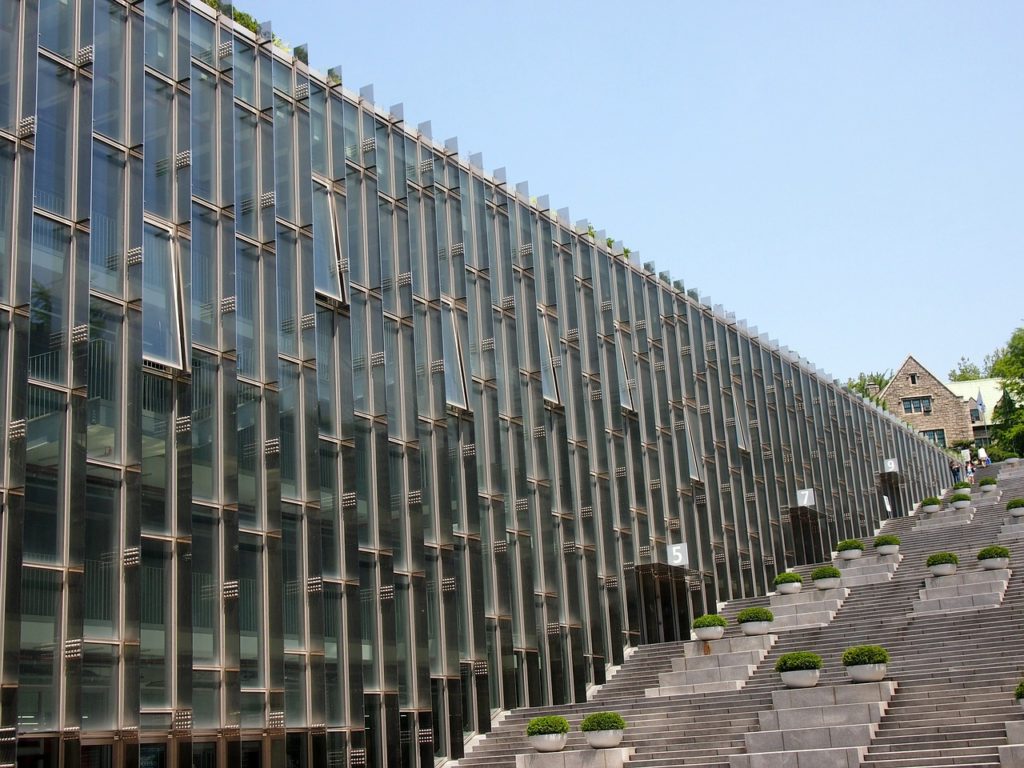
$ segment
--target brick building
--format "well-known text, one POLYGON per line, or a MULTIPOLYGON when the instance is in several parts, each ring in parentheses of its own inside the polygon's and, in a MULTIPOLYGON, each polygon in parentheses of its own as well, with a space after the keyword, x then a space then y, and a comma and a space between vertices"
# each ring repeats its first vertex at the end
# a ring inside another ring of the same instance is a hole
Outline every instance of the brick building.
POLYGON ((909 423, 926 438, 943 447, 962 440, 973 440, 974 436, 967 403, 912 356, 909 355, 880 395, 891 412, 909 423))

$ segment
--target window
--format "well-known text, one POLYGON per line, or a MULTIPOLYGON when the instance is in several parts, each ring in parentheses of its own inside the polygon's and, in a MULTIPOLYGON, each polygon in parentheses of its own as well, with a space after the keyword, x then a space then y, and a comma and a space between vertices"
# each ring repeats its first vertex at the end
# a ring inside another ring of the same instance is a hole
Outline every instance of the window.
POLYGON ((178 289, 180 282, 175 255, 176 248, 168 232, 148 224, 145 229, 143 271, 143 356, 177 369, 182 367, 182 346, 178 289))
POLYGON ((919 397, 917 398, 905 398, 902 400, 903 404, 904 413, 930 413, 932 409, 931 397, 919 397))
MULTIPOLYGON (((341 229, 340 224, 344 216, 337 213, 336 198, 325 186, 314 184, 313 193, 314 275, 316 291, 342 301, 344 296, 341 281, 340 265, 342 256, 340 233, 341 229)), ((341 206, 344 207, 344 200, 340 200, 341 206)))
POLYGON ((449 404, 463 409, 467 409, 467 402, 463 374, 461 347, 456 326, 457 319, 456 314, 451 305, 447 303, 442 303, 442 337, 444 360, 445 383, 446 399, 449 404))
POLYGON ((935 430, 925 430, 921 432, 922 436, 927 440, 934 443, 940 447, 946 447, 945 435, 943 429, 939 429, 935 430))
POLYGON ((918 383, 918 374, 914 373, 909 375, 910 384, 915 385, 918 383))

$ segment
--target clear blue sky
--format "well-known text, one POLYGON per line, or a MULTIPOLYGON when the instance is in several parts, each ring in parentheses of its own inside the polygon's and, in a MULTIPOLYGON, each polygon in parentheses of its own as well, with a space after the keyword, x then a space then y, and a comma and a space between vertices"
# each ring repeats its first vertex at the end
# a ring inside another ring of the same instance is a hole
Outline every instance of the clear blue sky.
POLYGON ((344 4, 329 0, 239 0, 239 6, 274 25, 275 33, 292 44, 307 43, 317 70, 341 63, 350 90, 373 82, 378 104, 404 103, 407 122, 431 121, 436 140, 458 135, 461 153, 483 152, 485 168, 507 167, 510 182, 529 181, 532 195, 549 194, 554 207, 569 207, 572 220, 586 218, 642 255, 839 378, 898 366, 909 352, 942 377, 963 354, 979 362, 1024 322, 1024 1, 967 2, 932 0, 748 2, 603 2, 397 0, 344 4))

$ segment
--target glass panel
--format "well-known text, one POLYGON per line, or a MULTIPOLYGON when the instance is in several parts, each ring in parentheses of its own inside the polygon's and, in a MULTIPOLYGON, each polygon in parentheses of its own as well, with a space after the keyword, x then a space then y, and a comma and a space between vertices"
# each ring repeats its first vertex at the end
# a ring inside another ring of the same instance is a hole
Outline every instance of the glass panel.
POLYGON ((182 364, 178 296, 178 283, 170 234, 156 227, 147 224, 145 229, 143 271, 143 354, 156 361, 179 369, 182 364))
POLYGON ((264 678, 265 638, 263 612, 263 542, 260 536, 248 534, 239 534, 239 622, 241 687, 246 688, 262 687, 264 678))
POLYGON ((235 183, 237 231, 256 238, 258 232, 258 164, 258 121, 255 115, 239 107, 235 107, 235 183))
POLYGON ((221 589, 219 568, 220 546, 218 535, 219 526, 215 510, 195 505, 192 515, 192 606, 193 662, 201 664, 216 664, 219 660, 219 631, 221 611, 220 600, 221 589))
POLYGON ((75 82, 73 72, 44 58, 40 58, 38 69, 37 98, 37 120, 35 164, 35 205, 58 215, 70 215, 72 193, 75 176, 73 171, 74 121, 74 90, 75 82))
POLYGON ((74 59, 75 47, 75 10, 78 5, 67 0, 40 0, 39 7, 39 42, 42 47, 70 59, 74 59))
POLYGON ((69 267, 71 229, 36 215, 33 222, 32 279, 29 348, 29 376, 42 380, 63 384, 67 375, 66 353, 70 281, 66 277, 69 267))
MULTIPOLYGON (((199 729, 211 729, 221 726, 220 707, 220 672, 208 670, 194 670, 193 675, 193 690, 192 701, 194 726, 199 729)), ((193 744, 193 768, 215 768, 215 744, 193 744)))
POLYGON ((293 145, 293 131, 294 114, 291 103, 275 95, 274 126, 275 170, 276 186, 276 216, 289 221, 296 221, 294 199, 295 175, 295 161, 293 145))
POLYGON ((20 49, 20 30, 21 4, 12 2, 2 2, 0 6, 0 126, 11 128, 17 119, 18 82, 20 78, 19 63, 22 56, 20 49))
POLYGON ((260 370, 260 361, 258 339, 263 338, 258 333, 261 320, 259 270, 259 252, 257 248, 240 243, 237 250, 236 323, 238 366, 239 374, 258 379, 260 370))
POLYGON ((86 485, 85 525, 85 540, 87 544, 84 557, 83 615, 85 635, 90 638, 101 639, 115 639, 118 635, 121 576, 120 578, 120 488, 118 483, 89 476, 86 485))
POLYGON ((169 511, 170 507, 168 480, 171 466, 170 458, 173 450, 173 434, 171 388, 171 381, 145 373, 142 383, 142 455, 141 523, 143 531, 155 533, 169 533, 171 527, 169 511))
POLYGON ((261 441, 259 420, 261 395, 259 388, 238 382, 237 417, 238 497, 240 525, 254 527, 258 524, 259 514, 262 507, 260 500, 260 488, 259 463, 261 441))
POLYGON ((325 660, 325 689, 327 701, 327 725, 340 725, 344 723, 346 696, 344 676, 345 658, 345 636, 343 622, 343 610, 342 587, 338 584, 324 583, 324 638, 325 660))
POLYGON ((191 322, 193 342, 216 348, 218 341, 218 309, 219 299, 218 278, 219 266, 218 243, 218 214, 202 206, 194 205, 192 220, 191 277, 191 322))
POLYGON ((442 326, 445 380, 447 402, 462 408, 466 408, 466 398, 463 377, 462 358, 455 325, 455 314, 451 306, 447 304, 442 304, 442 326))
POLYGON ((19 657, 18 694, 17 698, 19 731, 55 731, 59 726, 60 679, 61 606, 62 576, 56 571, 25 568, 22 573, 21 604, 21 643, 19 657))
POLYGON ((214 500, 218 497, 218 485, 216 440, 218 416, 217 401, 217 387, 218 361, 216 357, 195 350, 193 354, 192 421, 192 494, 194 498, 214 500))
POLYGON ((332 211, 333 206, 332 193, 324 186, 315 183, 313 190, 315 290, 340 300, 342 299, 339 267, 340 257, 338 233, 335 227, 335 217, 332 211))
POLYGON ((234 42, 233 68, 234 74, 234 96, 246 103, 257 107, 255 95, 254 64, 255 60, 253 48, 236 38, 234 42))
POLYGON ((199 67, 193 67, 191 82, 190 123, 192 131, 191 144, 192 160, 191 169, 193 194, 214 203, 219 202, 215 190, 217 167, 217 151, 219 144, 217 120, 217 85, 216 78, 199 67))
POLYGON ((299 420, 301 416, 299 400, 300 376, 299 366, 282 360, 280 364, 281 375, 280 408, 280 471, 282 496, 296 498, 299 493, 299 420))
POLYGON ((127 160, 123 153, 100 142, 93 143, 92 193, 90 249, 90 277, 91 287, 117 296, 121 296, 121 269, 125 257, 124 236, 126 177, 127 160))
POLYGON ((336 325, 334 313, 329 310, 320 308, 317 313, 316 323, 317 345, 317 383, 319 424, 321 435, 338 436, 338 403, 339 399, 337 361, 334 353, 336 325))
POLYGON ((301 726, 306 725, 306 665, 304 656, 285 655, 285 719, 288 727, 301 726))
POLYGON ((119 682, 118 677, 119 646, 86 643, 83 650, 81 682, 82 729, 90 731, 109 730, 117 727, 119 682))
POLYGON ((88 412, 87 445, 89 457, 115 462, 120 460, 120 433, 122 350, 121 340, 122 328, 122 311, 120 306, 94 298, 90 303, 90 326, 88 380, 88 412))
POLYGON ((297 238, 292 230, 279 227, 277 235, 277 294, 279 331, 278 335, 279 353, 294 356, 298 355, 300 317, 297 299, 296 283, 299 276, 297 238))
POLYGON ((304 603, 305 599, 303 559, 304 548, 302 544, 300 508, 290 504, 285 506, 282 529, 282 567, 284 579, 284 599, 283 612, 284 646, 286 650, 304 649, 304 603))
POLYGON ((166 541, 143 539, 141 550, 141 569, 140 656, 139 663, 141 702, 142 708, 161 708, 171 706, 171 658, 173 634, 171 630, 172 589, 171 544, 166 541))
MULTIPOLYGON (((15 155, 13 143, 0 140, 0 303, 11 303, 8 297, 9 283, 9 274, 12 262, 13 246, 15 236, 13 207, 15 176, 14 171, 14 161, 15 155)), ((0 24, 2 24, 4 10, 0 10, 0 24)), ((2 42, 2 31, 0 31, 0 42, 2 42)))
POLYGON ((146 24, 145 29, 145 61, 146 65, 173 77, 173 42, 171 26, 172 22, 173 8, 171 0, 146 0, 145 5, 146 24))
MULTIPOLYGON (((148 75, 145 79, 145 115, 160 116, 160 119, 145 119, 144 144, 144 206, 147 211, 170 221, 172 217, 172 199, 174 166, 172 154, 174 150, 173 131, 173 87, 148 75)), ((149 43, 147 35, 147 48, 149 43)))
POLYGON ((61 468, 65 447, 65 422, 66 400, 64 394, 34 386, 28 386, 28 415, 25 481, 25 520, 32 523, 24 526, 23 543, 25 560, 54 564, 60 561, 63 548, 63 518, 65 506, 61 484, 61 468))

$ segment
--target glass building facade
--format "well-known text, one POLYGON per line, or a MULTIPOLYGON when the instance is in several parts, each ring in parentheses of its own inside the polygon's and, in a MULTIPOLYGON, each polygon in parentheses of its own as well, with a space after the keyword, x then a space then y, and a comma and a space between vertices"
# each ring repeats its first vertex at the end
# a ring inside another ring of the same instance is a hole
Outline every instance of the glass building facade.
POLYGON ((777 569, 820 558, 838 537, 864 536, 946 478, 941 452, 798 357, 548 206, 418 129, 307 66, 303 48, 288 53, 203 5, 173 0, 0 0, 0 696, 0 764, 22 767, 425 766, 452 756, 502 708, 581 700, 632 643, 679 637, 692 617, 723 600, 765 593, 777 569))

